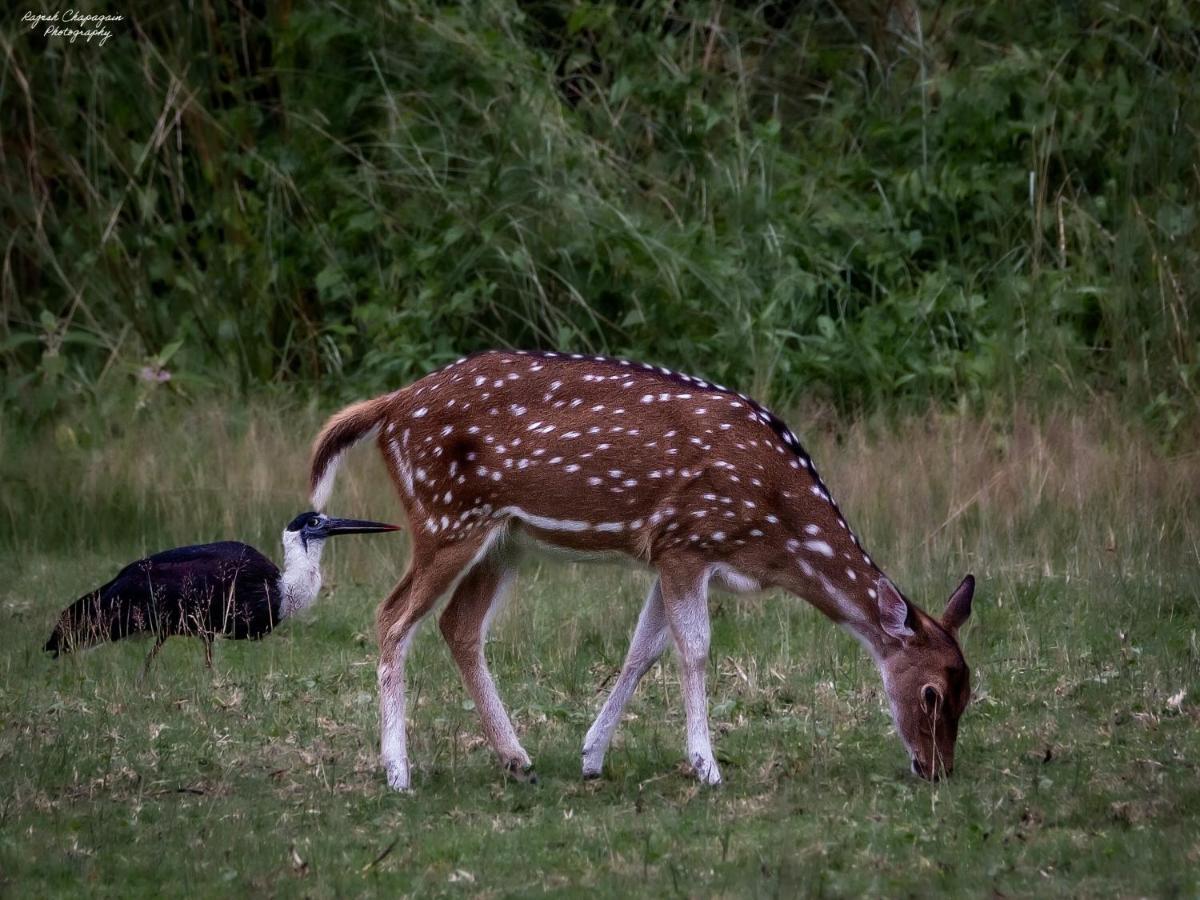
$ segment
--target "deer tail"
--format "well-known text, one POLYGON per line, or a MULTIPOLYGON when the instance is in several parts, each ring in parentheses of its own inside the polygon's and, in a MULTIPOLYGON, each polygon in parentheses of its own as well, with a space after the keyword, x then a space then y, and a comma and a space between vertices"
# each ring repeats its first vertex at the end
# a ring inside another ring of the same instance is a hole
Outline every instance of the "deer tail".
POLYGON ((329 418, 316 439, 312 449, 310 469, 310 497, 314 509, 321 511, 329 499, 338 467, 346 450, 363 440, 376 434, 381 424, 390 395, 385 395, 374 399, 360 402, 346 407, 329 418))

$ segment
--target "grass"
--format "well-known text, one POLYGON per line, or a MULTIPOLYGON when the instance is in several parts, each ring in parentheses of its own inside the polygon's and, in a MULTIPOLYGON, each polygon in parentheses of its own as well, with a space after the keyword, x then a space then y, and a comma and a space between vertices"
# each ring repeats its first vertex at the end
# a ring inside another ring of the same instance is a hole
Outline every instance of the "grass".
MULTIPOLYGON (((565 894, 1194 896, 1200 889, 1200 596, 1199 455, 1167 457, 1098 406, 1084 414, 995 421, 956 416, 800 428, 823 473, 875 556, 912 596, 935 611, 966 568, 980 578, 974 618, 964 635, 977 698, 963 721, 955 779, 933 787, 909 777, 873 668, 858 646, 797 599, 714 596, 711 709, 726 786, 701 791, 682 772, 683 717, 672 661, 655 668, 635 697, 600 782, 580 782, 578 748, 603 691, 617 670, 645 588, 645 576, 613 569, 530 563, 488 650, 499 684, 542 779, 537 787, 508 781, 497 771, 436 628, 423 631, 410 658, 415 795, 390 794, 378 768, 372 609, 404 564, 403 538, 357 538, 332 547, 327 594, 315 609, 259 644, 220 643, 213 672, 203 669, 200 643, 171 640, 145 683, 135 680, 147 643, 125 642, 56 662, 39 653, 57 609, 134 556, 171 544, 234 535, 274 549, 280 528, 303 502, 304 447, 319 418, 312 409, 158 412, 120 433, 0 434, 6 490, 0 497, 0 629, 0 893, 16 895, 160 895, 565 894)), ((397 513, 372 450, 345 466, 332 510, 384 519, 397 513)))

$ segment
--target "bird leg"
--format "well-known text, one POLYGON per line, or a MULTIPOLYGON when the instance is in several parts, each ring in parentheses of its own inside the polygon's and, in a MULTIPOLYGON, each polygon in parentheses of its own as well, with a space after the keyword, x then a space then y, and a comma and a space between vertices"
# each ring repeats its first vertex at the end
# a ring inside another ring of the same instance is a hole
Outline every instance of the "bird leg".
POLYGON ((211 670, 213 666, 213 645, 214 637, 212 633, 208 632, 204 632, 201 636, 204 642, 205 654, 205 660, 206 668, 211 670))
POLYGON ((147 677, 152 662, 165 642, 168 636, 165 631, 156 632, 155 641, 150 651, 145 660, 139 680, 138 678, 139 683, 147 677))

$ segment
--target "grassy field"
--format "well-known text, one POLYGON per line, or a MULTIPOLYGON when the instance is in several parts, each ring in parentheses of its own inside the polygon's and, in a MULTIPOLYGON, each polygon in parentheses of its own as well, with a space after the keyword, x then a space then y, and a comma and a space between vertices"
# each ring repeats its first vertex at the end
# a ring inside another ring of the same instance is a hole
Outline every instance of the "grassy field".
MULTIPOLYGON (((39 652, 58 608, 138 554, 180 543, 235 536, 274 551, 282 525, 304 506, 304 456, 319 415, 300 407, 226 415, 215 409, 157 414, 120 433, 64 428, 38 439, 1 432, 0 571, 0 893, 13 896, 142 895, 584 894, 791 895, 1195 896, 1200 888, 1200 454, 1168 455, 1103 411, 991 421, 962 415, 846 425, 793 417, 830 485, 874 555, 915 600, 937 611, 964 570, 981 582, 965 642, 976 698, 963 721, 955 779, 933 787, 910 777, 872 665, 856 644, 795 598, 713 596, 712 718, 726 785, 700 791, 682 771, 683 717, 672 660, 648 675, 617 735, 603 781, 581 782, 578 753, 587 726, 620 663, 645 587, 644 574, 531 562, 493 633, 489 658, 542 780, 535 786, 506 781, 494 765, 437 629, 422 632, 410 660, 413 796, 390 794, 378 768, 373 607, 403 569, 404 538, 344 539, 328 556, 326 595, 311 612, 257 645, 221 643, 210 673, 198 642, 171 640, 145 683, 136 681, 146 642, 125 642, 55 662, 39 652)), ((373 451, 358 451, 344 469, 331 512, 385 518, 398 515, 373 451)))

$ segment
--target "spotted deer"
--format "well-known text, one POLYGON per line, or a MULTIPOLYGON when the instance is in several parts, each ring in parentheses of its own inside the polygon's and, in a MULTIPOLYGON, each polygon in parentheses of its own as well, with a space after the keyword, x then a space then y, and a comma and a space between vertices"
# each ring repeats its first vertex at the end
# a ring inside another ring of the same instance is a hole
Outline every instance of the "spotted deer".
POLYGON ((701 782, 717 785, 722 780, 710 741, 705 681, 710 629, 707 595, 711 583, 739 593, 777 587, 806 600, 861 641, 881 673, 894 721, 916 774, 934 780, 952 769, 958 722, 969 699, 969 674, 956 634, 970 613, 975 580, 968 574, 954 592, 939 621, 905 598, 861 546, 800 443, 785 424, 749 397, 696 377, 629 360, 548 352, 492 351, 459 360, 398 391, 347 407, 330 418, 313 446, 310 481, 314 508, 325 506, 340 459, 350 446, 374 434, 402 501, 411 532, 412 557, 405 575, 377 610, 382 759, 391 788, 407 791, 411 784, 406 742, 405 656, 418 625, 447 596, 439 626, 502 765, 517 776, 532 777, 531 766, 493 681, 484 653, 485 635, 514 577, 517 556, 529 545, 545 545, 585 557, 614 556, 646 564, 657 576, 641 610, 621 673, 586 736, 582 752, 583 776, 597 778, 616 725, 635 688, 672 640, 677 651, 686 720, 688 762, 701 782))

